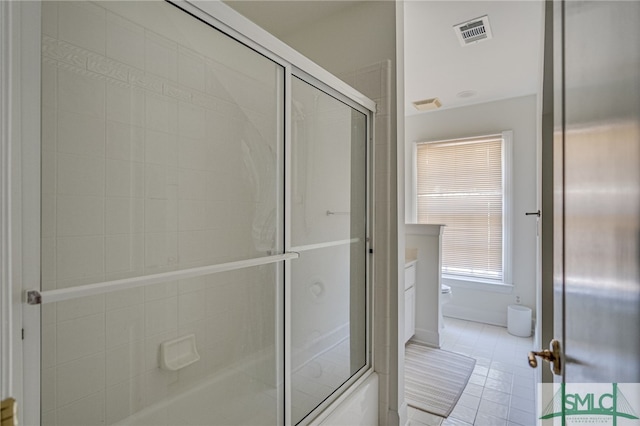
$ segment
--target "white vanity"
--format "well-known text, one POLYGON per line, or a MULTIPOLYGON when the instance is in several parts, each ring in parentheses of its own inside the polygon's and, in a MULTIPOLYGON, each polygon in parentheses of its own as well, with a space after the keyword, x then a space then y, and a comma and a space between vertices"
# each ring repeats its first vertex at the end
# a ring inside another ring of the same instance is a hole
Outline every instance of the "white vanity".
POLYGON ((404 293, 405 305, 404 340, 405 344, 415 333, 416 317, 416 281, 417 273, 416 275, 417 259, 413 259, 405 264, 405 288, 404 293))
POLYGON ((405 342, 412 337, 415 341, 436 347, 440 347, 440 334, 442 319, 440 299, 441 299, 441 237, 444 225, 434 224, 405 224, 406 249, 405 279, 405 342), (413 257, 409 255, 409 248, 414 248, 413 257))

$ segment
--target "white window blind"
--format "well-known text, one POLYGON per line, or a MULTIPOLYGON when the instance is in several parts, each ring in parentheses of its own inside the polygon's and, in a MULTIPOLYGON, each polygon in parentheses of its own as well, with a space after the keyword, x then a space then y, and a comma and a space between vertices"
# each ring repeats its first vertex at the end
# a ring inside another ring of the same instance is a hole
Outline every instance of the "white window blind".
POLYGON ((442 263, 443 273, 447 274, 502 281, 503 277, 503 144, 502 134, 486 137, 417 144, 417 218, 419 223, 434 223, 445 224, 442 240, 442 263))

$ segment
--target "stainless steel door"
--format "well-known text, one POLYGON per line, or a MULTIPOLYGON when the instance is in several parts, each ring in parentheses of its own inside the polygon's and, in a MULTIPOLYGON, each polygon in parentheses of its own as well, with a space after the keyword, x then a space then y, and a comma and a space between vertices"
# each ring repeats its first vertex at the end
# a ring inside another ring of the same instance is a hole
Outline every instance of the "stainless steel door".
POLYGON ((567 383, 587 383, 640 382, 640 279, 640 24, 640 2, 568 1, 556 6, 555 23, 556 71, 554 80, 556 92, 556 169, 557 173, 556 234, 557 239, 555 289, 557 308, 555 337, 563 342, 565 365, 562 380, 567 383))

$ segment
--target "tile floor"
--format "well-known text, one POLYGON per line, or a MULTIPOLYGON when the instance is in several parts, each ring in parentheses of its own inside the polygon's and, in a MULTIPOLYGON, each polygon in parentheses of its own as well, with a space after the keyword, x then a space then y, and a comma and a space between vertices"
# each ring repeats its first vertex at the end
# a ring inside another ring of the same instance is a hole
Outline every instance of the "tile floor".
POLYGON ((476 359, 476 366, 467 386, 450 416, 446 419, 409 407, 409 425, 414 426, 531 426, 536 425, 534 397, 535 384, 533 370, 527 364, 527 352, 532 349, 533 339, 513 336, 507 333, 507 328, 445 317, 445 325, 442 349, 463 354, 476 359))

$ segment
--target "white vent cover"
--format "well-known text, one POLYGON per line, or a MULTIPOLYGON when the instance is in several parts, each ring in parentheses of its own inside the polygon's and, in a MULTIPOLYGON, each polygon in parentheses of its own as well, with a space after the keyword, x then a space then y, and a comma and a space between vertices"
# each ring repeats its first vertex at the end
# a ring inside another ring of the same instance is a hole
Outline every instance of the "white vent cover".
POLYGON ((466 46, 475 43, 492 38, 492 34, 487 15, 456 25, 454 25, 454 30, 462 46, 466 46))
POLYGON ((442 104, 438 98, 429 98, 431 99, 427 99, 413 102, 414 107, 419 111, 423 111, 432 110, 440 108, 442 104))

